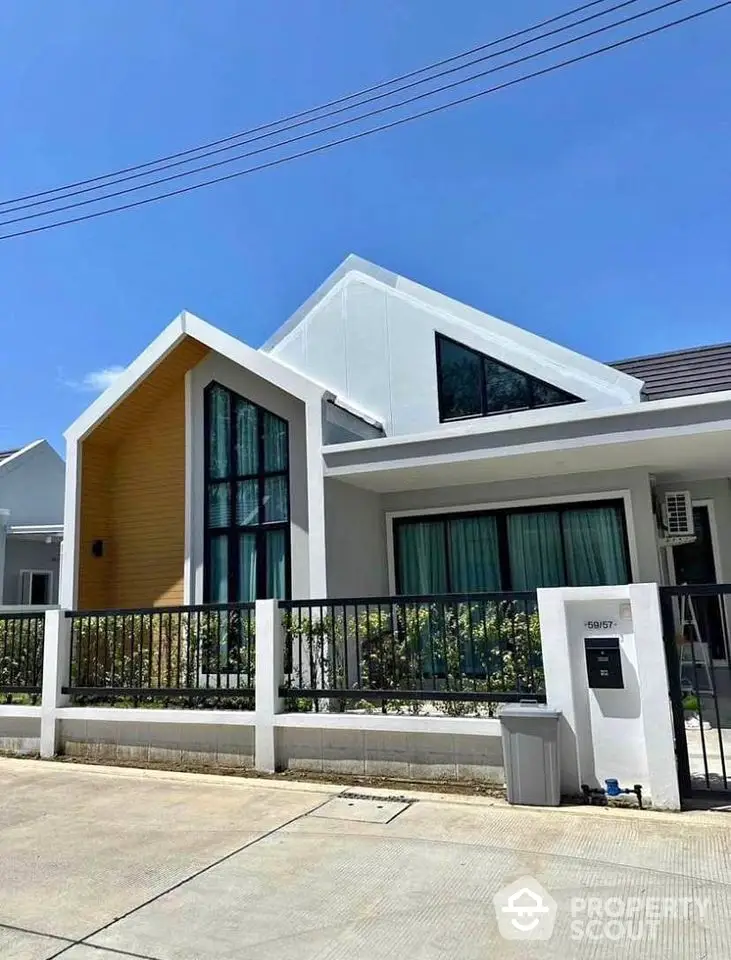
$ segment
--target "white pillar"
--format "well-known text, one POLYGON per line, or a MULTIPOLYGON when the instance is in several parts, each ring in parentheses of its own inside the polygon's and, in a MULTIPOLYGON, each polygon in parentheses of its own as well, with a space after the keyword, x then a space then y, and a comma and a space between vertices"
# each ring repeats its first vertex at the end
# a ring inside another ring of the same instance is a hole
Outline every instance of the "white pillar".
POLYGON ((306 422, 308 523, 309 579, 309 598, 324 598, 328 596, 327 589, 325 509, 324 480, 322 450, 322 395, 315 400, 311 400, 306 403, 306 422))
POLYGON ((576 708, 565 599, 561 588, 546 588, 537 590, 547 706, 562 713, 559 731, 559 741, 561 772, 561 793, 570 796, 580 794, 579 747, 575 731, 577 727, 576 708))
POLYGON ((7 535, 7 527, 8 519, 10 515, 10 511, 6 509, 0 509, 0 606, 3 602, 5 563, 5 559, 7 535))
POLYGON ((274 715, 283 712, 284 702, 278 692, 283 679, 284 634, 281 613, 277 600, 260 600, 256 602, 255 617, 256 654, 255 663, 255 768, 263 772, 276 772, 276 752, 274 715))
POLYGON ((62 693, 62 688, 68 684, 69 679, 70 657, 71 621, 66 617, 63 609, 45 611, 45 621, 41 716, 40 754, 44 758, 51 758, 57 754, 59 729, 58 708, 68 703, 70 697, 62 693))
POLYGON ((561 787, 563 795, 577 795, 583 782, 593 787, 602 786, 608 776, 620 779, 622 788, 641 783, 655 808, 680 809, 680 799, 658 589, 656 584, 626 585, 538 590, 538 595, 547 701, 549 706, 562 711, 561 738, 561 787), (619 643, 623 686, 616 688, 590 688, 587 673, 585 638, 615 638, 619 643))
POLYGON ((63 561, 60 568, 59 605, 63 608, 72 610, 77 608, 77 577, 79 565, 79 526, 81 483, 81 466, 82 450, 80 442, 67 440, 66 452, 63 551, 63 561))
POLYGON ((663 635, 663 627, 658 584, 632 584, 629 588, 636 643, 636 654, 642 704, 642 716, 647 754, 649 785, 653 806, 673 810, 680 809, 680 798, 674 740, 673 718, 669 695, 669 683, 663 635))

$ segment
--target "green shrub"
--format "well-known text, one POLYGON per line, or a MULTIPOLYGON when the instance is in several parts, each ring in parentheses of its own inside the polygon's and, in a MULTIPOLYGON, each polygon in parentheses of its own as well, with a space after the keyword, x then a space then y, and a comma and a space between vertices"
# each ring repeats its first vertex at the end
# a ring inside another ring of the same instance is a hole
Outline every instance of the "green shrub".
POLYGON ((521 692, 528 696, 544 691, 538 611, 513 601, 467 600, 451 602, 398 603, 391 605, 338 606, 323 608, 321 616, 303 616, 301 607, 285 615, 289 683, 293 688, 365 691, 396 690, 409 692, 404 699, 375 701, 367 699, 354 703, 357 709, 422 712, 428 702, 431 709, 454 716, 472 713, 493 714, 496 702, 458 700, 429 701, 419 696, 421 691, 470 692, 492 694, 521 692))
MULTIPOLYGON (((45 615, 12 614, 0 616, 0 695, 5 687, 18 687, 39 688, 42 682, 45 615)), ((7 701, 25 699, 25 695, 15 693, 3 692, 7 701)), ((38 695, 32 695, 34 702, 38 695)))
MULTIPOLYGON (((155 612, 77 615, 73 618, 72 635, 71 686, 77 688, 99 688, 110 691, 109 695, 78 692, 76 698, 88 703, 114 698, 114 690, 161 690, 178 689, 197 693, 195 697, 166 698, 169 705, 210 706, 209 701, 225 700, 229 708, 241 707, 236 696, 217 697, 216 688, 253 688, 255 669, 255 633, 253 616, 249 617, 247 609, 215 610, 167 610, 162 608, 155 612), (211 689, 210 697, 203 699, 197 694, 211 689)), ((253 698, 243 692, 241 702, 250 705, 253 698)), ((141 699, 134 694, 129 694, 136 705, 141 699)), ((155 699, 149 695, 141 701, 155 699)))

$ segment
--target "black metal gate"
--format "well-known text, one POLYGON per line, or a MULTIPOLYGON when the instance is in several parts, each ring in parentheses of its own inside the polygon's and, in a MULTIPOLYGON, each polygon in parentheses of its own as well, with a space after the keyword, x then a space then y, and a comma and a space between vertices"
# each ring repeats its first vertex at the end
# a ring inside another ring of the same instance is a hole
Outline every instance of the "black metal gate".
POLYGON ((675 743, 681 796, 686 799, 731 794, 731 649, 729 641, 729 613, 731 609, 731 583, 660 587, 664 635, 675 736, 675 743))

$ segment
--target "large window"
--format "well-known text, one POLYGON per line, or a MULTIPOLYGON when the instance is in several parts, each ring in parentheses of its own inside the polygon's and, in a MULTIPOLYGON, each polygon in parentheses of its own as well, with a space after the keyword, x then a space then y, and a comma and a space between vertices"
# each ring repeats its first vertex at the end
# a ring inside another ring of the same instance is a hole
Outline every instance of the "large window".
POLYGON ((630 576, 624 509, 622 501, 603 501, 591 503, 402 519, 395 521, 394 532, 397 592, 403 595, 533 590, 539 587, 606 585, 628 583, 630 576))
POLYGON ((438 334, 436 340, 439 411, 441 421, 480 417, 512 411, 580 402, 580 398, 438 334))
POLYGON ((213 382, 205 391, 205 466, 206 474, 204 594, 207 602, 246 602, 269 597, 285 598, 289 595, 290 563, 288 429, 287 422, 213 382))

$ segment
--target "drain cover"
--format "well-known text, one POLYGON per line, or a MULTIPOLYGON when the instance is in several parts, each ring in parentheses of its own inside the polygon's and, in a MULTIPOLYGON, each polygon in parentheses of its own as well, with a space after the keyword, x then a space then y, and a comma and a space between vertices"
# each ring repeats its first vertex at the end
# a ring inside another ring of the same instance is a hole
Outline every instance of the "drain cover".
POLYGON ((384 824, 388 823, 405 810, 410 804, 406 802, 372 798, 362 798, 354 796, 334 797, 309 816, 332 819, 384 824))

